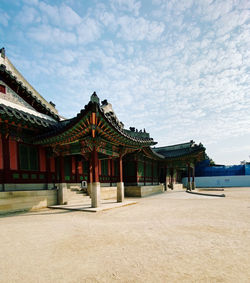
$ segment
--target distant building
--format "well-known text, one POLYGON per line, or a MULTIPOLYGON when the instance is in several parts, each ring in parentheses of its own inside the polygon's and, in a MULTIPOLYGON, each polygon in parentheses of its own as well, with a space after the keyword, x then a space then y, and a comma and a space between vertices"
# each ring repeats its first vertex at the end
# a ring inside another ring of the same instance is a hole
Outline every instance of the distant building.
MULTIPOLYGON (((197 187, 239 187, 241 186, 246 187, 250 186, 250 164, 246 162, 240 165, 230 165, 232 166, 224 165, 210 165, 210 160, 207 159, 197 164, 195 169, 195 173, 196 179, 195 177, 197 187)), ((183 180, 185 184, 187 181, 187 177, 183 180)))

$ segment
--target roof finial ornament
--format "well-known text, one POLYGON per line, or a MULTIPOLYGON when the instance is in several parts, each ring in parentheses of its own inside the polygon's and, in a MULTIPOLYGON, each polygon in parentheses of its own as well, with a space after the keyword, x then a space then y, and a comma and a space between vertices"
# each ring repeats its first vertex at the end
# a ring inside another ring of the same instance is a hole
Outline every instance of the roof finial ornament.
POLYGON ((95 90, 91 96, 90 100, 92 103, 96 103, 99 104, 100 102, 99 98, 96 93, 95 90))
POLYGON ((3 46, 0 50, 1 57, 5 59, 5 48, 3 46))

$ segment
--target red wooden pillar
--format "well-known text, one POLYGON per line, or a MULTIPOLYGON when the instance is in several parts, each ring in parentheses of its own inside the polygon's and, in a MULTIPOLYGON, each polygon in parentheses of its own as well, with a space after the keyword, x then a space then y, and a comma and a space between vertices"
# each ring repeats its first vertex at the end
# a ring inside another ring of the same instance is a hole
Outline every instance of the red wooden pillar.
POLYGON ((4 169, 3 158, 3 150, 2 141, 2 137, 0 133, 0 170, 4 169))
POLYGON ((40 172, 46 172, 46 153, 44 148, 39 148, 39 158, 40 168, 40 172))
POLYGON ((146 163, 145 158, 144 161, 144 185, 146 185, 146 165, 147 167, 146 163))
POLYGON ((17 143, 14 139, 10 138, 9 139, 9 154, 10 166, 10 170, 17 170, 18 168, 18 161, 17 157, 18 159, 17 152, 17 143))
POLYGON ((80 182, 79 171, 79 164, 80 162, 77 156, 75 163, 76 165, 76 182, 79 183, 80 182))
POLYGON ((168 178, 167 173, 168 167, 167 169, 167 164, 165 164, 165 178, 164 176, 165 182, 165 190, 167 190, 168 183, 168 179, 166 178, 168 178))
POLYGON ((151 182, 153 186, 154 176, 154 166, 153 168, 154 164, 153 160, 151 160, 151 173, 152 177, 151 175, 151 182))
MULTIPOLYGON (((9 146, 9 136, 5 137, 3 135, 2 141, 3 159, 3 166, 4 170, 3 181, 4 184, 10 182, 10 163, 9 146)), ((3 189, 4 191, 4 186, 3 189)))
POLYGON ((93 182, 99 182, 99 165, 98 154, 95 147, 94 148, 92 152, 92 159, 93 175, 93 182))
POLYGON ((188 163, 188 176, 187 189, 190 190, 191 190, 191 185, 190 178, 191 180, 190 176, 191 178, 190 174, 191 176, 190 172, 191 174, 190 169, 190 163, 188 163))
MULTIPOLYGON (((92 156, 91 156, 89 160, 89 183, 93 183, 93 167, 92 160, 92 156)), ((92 153, 90 154, 92 155, 92 153)))
POLYGON ((76 174, 77 176, 76 171, 77 171, 76 168, 76 159, 73 155, 71 158, 71 180, 75 182, 77 182, 77 178, 76 174))
MULTIPOLYGON (((46 174, 45 172, 46 176, 46 180, 47 184, 50 183, 52 183, 52 180, 50 170, 50 160, 47 155, 47 153, 45 157, 46 167, 46 174)), ((48 190, 48 185, 47 188, 48 190)))
POLYGON ((119 182, 123 182, 123 171, 122 160, 122 156, 120 156, 119 159, 118 163, 119 169, 119 182))
POLYGON ((139 180, 138 171, 138 158, 135 157, 135 176, 136 182, 138 185, 139 180))
POLYGON ((62 184, 65 180, 64 164, 64 157, 62 156, 59 157, 60 171, 60 181, 62 184))
POLYGON ((195 167, 193 167, 192 170, 192 187, 191 185, 192 190, 194 190, 196 186, 195 185, 195 167))
POLYGON ((190 163, 188 163, 188 183, 190 183, 190 163))
POLYGON ((112 167, 112 161, 110 157, 109 156, 108 163, 108 173, 110 186, 112 186, 112 170, 111 165, 112 167))

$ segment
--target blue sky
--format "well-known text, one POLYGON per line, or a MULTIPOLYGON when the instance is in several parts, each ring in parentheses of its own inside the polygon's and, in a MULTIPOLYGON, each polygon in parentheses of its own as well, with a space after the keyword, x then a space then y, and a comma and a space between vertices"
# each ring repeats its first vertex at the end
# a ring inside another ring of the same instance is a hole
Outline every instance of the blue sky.
POLYGON ((185 142, 194 139, 197 143, 202 142, 207 149, 207 153, 218 164, 238 164, 242 160, 250 161, 250 0, 225 0, 221 1, 205 0, 154 0, 150 1, 124 0, 96 1, 60 0, 0 0, 0 47, 4 46, 8 57, 31 84, 48 100, 52 100, 61 114, 69 118, 75 116, 87 103, 91 94, 96 91, 102 101, 105 97, 112 105, 118 117, 127 127, 134 126, 139 129, 145 128, 157 142, 159 146, 185 142))

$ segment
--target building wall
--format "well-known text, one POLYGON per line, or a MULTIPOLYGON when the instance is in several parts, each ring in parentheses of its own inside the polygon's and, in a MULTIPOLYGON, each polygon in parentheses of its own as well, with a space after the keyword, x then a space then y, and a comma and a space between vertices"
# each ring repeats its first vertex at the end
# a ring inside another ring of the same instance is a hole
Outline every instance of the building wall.
MULTIPOLYGON (((196 188, 197 187, 250 187, 250 175, 244 175, 240 176, 224 176, 204 177, 195 177, 196 188)), ((186 186, 187 184, 187 178, 183 178, 182 181, 183 185, 186 186)))
POLYGON ((35 109, 17 94, 5 83, 1 80, 0 81, 0 85, 6 86, 5 87, 6 91, 5 93, 1 92, 1 94, 0 98, 1 98, 14 103, 19 105, 23 106, 32 110, 36 110, 35 109))
POLYGON ((155 194, 164 192, 164 185, 160 184, 162 185, 148 186, 125 186, 125 196, 132 197, 143 197, 155 194))

